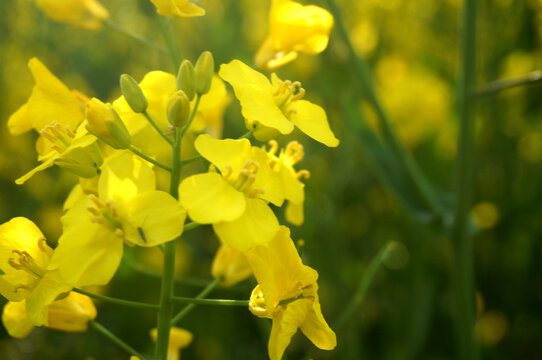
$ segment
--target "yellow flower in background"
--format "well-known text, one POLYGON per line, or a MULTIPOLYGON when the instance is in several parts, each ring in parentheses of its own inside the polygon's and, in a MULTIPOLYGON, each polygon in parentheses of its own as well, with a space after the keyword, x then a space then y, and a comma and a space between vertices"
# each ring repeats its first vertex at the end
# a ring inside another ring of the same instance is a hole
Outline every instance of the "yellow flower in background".
POLYGON ((233 87, 236 96, 240 102, 246 126, 258 140, 265 141, 282 134, 288 134, 292 132, 295 126, 310 137, 330 147, 338 147, 339 141, 330 129, 325 111, 319 106, 308 101, 302 99, 305 93, 299 82, 282 81, 273 73, 270 81, 262 74, 254 70, 239 60, 234 60, 227 64, 222 64, 218 75, 233 87))
POLYGON ((92 30, 98 29, 103 26, 103 22, 109 18, 109 13, 105 7, 102 4, 95 0, 36 0, 36 4, 47 16, 56 21, 64 23, 76 27, 92 30))
POLYGON ((213 260, 212 269, 212 276, 215 278, 223 277, 222 286, 232 286, 246 279, 252 274, 252 270, 244 254, 241 252, 226 244, 221 244, 213 260))
POLYGON ((61 219, 63 224, 63 233, 48 268, 52 270, 58 269, 63 281, 81 286, 108 284, 118 267, 123 254, 123 243, 147 247, 156 246, 181 236, 186 215, 179 202, 166 192, 155 190, 155 175, 151 168, 138 158, 127 152, 120 152, 105 161, 98 183, 98 196, 90 195, 76 202, 61 219))
MULTIPOLYGON (((167 356, 167 360, 180 360, 180 350, 188 346, 192 342, 193 338, 193 334, 187 330, 181 328, 175 327, 171 327, 169 339, 167 356)), ((154 342, 157 338, 157 329, 155 328, 150 331, 150 335, 154 342)))
POLYGON ((333 25, 333 17, 328 11, 320 7, 312 5, 304 6, 298 3, 287 0, 273 0, 271 7, 269 18, 269 34, 262 44, 255 57, 255 62, 258 67, 272 69, 279 67, 297 58, 299 52, 313 55, 322 52, 327 47, 330 31, 333 25))
MULTIPOLYGON (((82 332, 87 330, 87 322, 96 318, 97 312, 94 304, 90 298, 84 295, 74 292, 70 292, 68 296, 56 301, 55 301, 47 307, 48 319, 47 328, 70 332, 82 332)), ((26 304, 24 300, 19 302, 8 302, 4 307, 2 315, 2 321, 9 335, 16 338, 23 338, 29 335, 35 325, 27 318, 26 304)))
POLYGON ((296 141, 290 142, 277 156, 278 144, 274 139, 269 142, 270 148, 267 153, 271 169, 278 174, 282 187, 284 195, 284 199, 289 201, 286 210, 286 219, 291 223, 298 226, 302 224, 304 220, 303 208, 304 198, 304 185, 299 179, 303 177, 307 178, 311 175, 308 170, 295 171, 294 166, 302 160, 304 156, 304 149, 302 145, 296 141))
POLYGON ((193 221, 203 224, 213 224, 214 231, 223 242, 238 250, 243 251, 257 244, 266 243, 272 239, 279 227, 278 220, 268 205, 268 201, 278 205, 282 204, 283 200, 280 187, 267 163, 266 153, 261 149, 252 147, 247 139, 235 140, 230 139, 222 140, 213 139, 209 134, 199 135, 195 142, 195 146, 199 153, 217 167, 221 174, 210 172, 191 176, 182 181, 179 187, 179 200, 193 221))
POLYGON ((208 93, 202 96, 199 104, 198 109, 190 130, 196 132, 206 131, 214 138, 219 139, 222 137, 223 121, 224 113, 231 100, 231 96, 228 94, 225 83, 219 77, 215 75, 212 80, 211 87, 208 93))
POLYGON ((32 93, 27 102, 18 109, 15 113, 11 115, 8 121, 8 127, 12 135, 18 135, 33 129, 39 132, 54 121, 63 126, 68 126, 73 132, 84 119, 84 110, 83 106, 86 99, 79 93, 74 91, 70 91, 58 78, 49 71, 41 61, 36 58, 32 58, 27 64, 32 73, 35 83, 32 93))
POLYGON ((271 360, 280 360, 293 335, 300 329, 308 339, 320 349, 331 350, 336 347, 336 335, 327 324, 322 314, 318 296, 317 271, 303 264, 291 239, 289 229, 282 225, 275 238, 268 244, 255 247, 245 252, 246 257, 252 268, 258 284, 251 294, 249 309, 255 316, 273 319, 271 334, 268 345, 268 351, 271 360))
POLYGON ((202 8, 192 3, 188 0, 150 0, 156 7, 159 14, 164 16, 187 17, 192 17, 201 16, 205 15, 205 10, 202 8))

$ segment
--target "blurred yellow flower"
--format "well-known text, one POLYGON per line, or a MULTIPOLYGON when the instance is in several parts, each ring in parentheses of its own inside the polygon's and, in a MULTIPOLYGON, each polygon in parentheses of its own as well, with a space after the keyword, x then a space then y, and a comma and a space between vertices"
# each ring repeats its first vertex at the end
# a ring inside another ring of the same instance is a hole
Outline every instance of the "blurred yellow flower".
POLYGON ((205 10, 202 8, 192 3, 188 0, 150 0, 157 7, 157 12, 161 15, 167 16, 184 17, 192 17, 201 16, 205 15, 205 10))
MULTIPOLYGON (((188 346, 192 341, 193 337, 192 333, 187 330, 181 328, 175 327, 171 327, 170 332, 168 347, 167 356, 167 360, 180 360, 180 350, 188 346)), ((150 331, 150 335, 154 342, 157 338, 157 329, 155 328, 150 331)))
POLYGON ((212 266, 212 276, 215 278, 223 277, 221 285, 224 286, 231 286, 246 279, 252 274, 252 270, 243 253, 226 244, 222 244, 215 255, 212 266))
POLYGON ((263 141, 271 139, 280 134, 288 134, 292 132, 295 126, 312 138, 330 147, 338 147, 339 141, 330 129, 325 111, 319 106, 303 99, 305 92, 300 82, 282 81, 273 73, 270 81, 262 74, 254 70, 239 60, 234 60, 227 64, 221 65, 219 75, 233 87, 236 97, 239 99, 247 128, 252 131, 257 139, 263 141))
POLYGON ((268 351, 271 360, 280 360, 293 335, 297 332, 298 327, 319 349, 332 350, 336 345, 336 335, 327 324, 322 314, 318 296, 317 271, 303 264, 290 237, 290 230, 282 225, 280 230, 272 241, 268 244, 255 247, 245 252, 247 258, 252 268, 258 284, 251 294, 249 309, 256 316, 273 319, 273 323, 268 345, 268 351))
POLYGON ((297 58, 299 52, 313 55, 322 52, 327 47, 330 31, 333 25, 333 16, 326 10, 317 6, 311 5, 304 6, 298 3, 287 0, 273 0, 271 7, 269 19, 269 34, 262 44, 255 57, 255 62, 258 67, 273 69, 292 61, 297 58))
POLYGON ((91 30, 100 29, 103 25, 103 21, 109 19, 109 13, 105 7, 96 0, 36 0, 36 5, 48 16, 53 20, 65 23, 72 26, 91 30))
MULTIPOLYGON (((48 315, 48 319, 47 328, 70 332, 82 332, 87 330, 87 322, 96 318, 97 312, 94 304, 90 298, 84 295, 74 292, 70 292, 68 296, 54 302, 47 307, 48 315)), ((24 338, 31 332, 34 326, 27 316, 26 303, 24 300, 19 302, 8 302, 4 307, 2 315, 2 321, 10 336, 17 338, 24 338)))

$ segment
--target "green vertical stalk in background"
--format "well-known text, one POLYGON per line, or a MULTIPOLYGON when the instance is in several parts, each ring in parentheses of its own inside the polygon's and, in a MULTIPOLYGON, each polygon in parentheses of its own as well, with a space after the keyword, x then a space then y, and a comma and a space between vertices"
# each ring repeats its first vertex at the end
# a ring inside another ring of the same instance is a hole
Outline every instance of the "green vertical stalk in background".
POLYGON ((169 18, 161 16, 159 16, 160 26, 161 33, 164 40, 175 68, 175 73, 179 69, 181 61, 181 55, 179 47, 178 47, 172 25, 169 18))
POLYGON ((476 359, 478 355, 474 330, 475 322, 475 301, 472 245, 469 232, 469 216, 472 199, 473 175, 473 153, 474 141, 473 137, 474 123, 474 102, 471 97, 475 90, 476 46, 476 0, 466 0, 464 4, 462 20, 461 51, 461 64, 458 88, 459 116, 459 130, 456 181, 456 204, 454 222, 451 234, 454 250, 454 261, 452 272, 454 289, 455 313, 454 319, 460 359, 476 359))

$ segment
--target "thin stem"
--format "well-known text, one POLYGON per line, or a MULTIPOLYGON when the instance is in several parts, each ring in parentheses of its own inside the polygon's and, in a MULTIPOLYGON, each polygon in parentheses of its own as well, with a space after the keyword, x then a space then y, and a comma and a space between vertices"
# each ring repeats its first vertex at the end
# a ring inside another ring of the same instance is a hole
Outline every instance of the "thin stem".
POLYGON ((456 204, 454 221, 451 234, 454 250, 454 262, 452 270, 455 302, 455 313, 454 320, 458 344, 459 358, 473 360, 477 358, 477 349, 474 332, 475 318, 475 301, 472 245, 469 234, 469 216, 471 204, 473 181, 474 118, 475 110, 469 95, 475 91, 476 63, 476 0, 465 0, 463 7, 461 50, 461 69, 458 90, 459 112, 459 130, 456 181, 456 204))
POLYGON ((182 138, 186 133, 190 127, 197 112, 201 98, 201 94, 196 94, 195 100, 196 99, 194 106, 187 122, 183 127, 180 133, 180 137, 182 138))
POLYGON ((149 162, 157 166, 170 172, 172 172, 172 168, 158 161, 151 158, 138 150, 131 145, 130 144, 129 150, 140 157, 149 162))
POLYGON ((164 40, 166 44, 168 51, 172 60, 176 71, 179 69, 181 61, 181 55, 180 50, 177 43, 173 29, 170 18, 161 16, 159 16, 160 25, 160 29, 164 40))
POLYGON ((162 131, 150 116, 147 111, 146 109, 143 113, 143 114, 156 131, 171 145, 173 145, 173 141, 166 135, 162 132, 162 131))
POLYGON ((88 325, 94 329, 126 351, 132 355, 138 357, 142 360, 147 360, 147 358, 138 352, 126 343, 120 339, 101 324, 93 320, 89 320, 88 325))
POLYGON ((360 82, 362 94, 374 109, 379 117, 381 123, 385 138, 416 186, 419 194, 430 210, 436 215, 440 217, 445 213, 441 203, 436 196, 431 186, 419 167, 408 152, 401 143, 394 130, 386 114, 377 97, 372 81, 369 68, 365 61, 356 54, 344 25, 342 14, 335 0, 327 0, 331 12, 336 20, 336 25, 340 35, 347 47, 351 58, 354 65, 353 69, 357 78, 360 82))
POLYGON ((109 19, 104 21, 107 26, 145 45, 153 48, 163 53, 168 53, 168 50, 164 47, 155 43, 151 40, 145 38, 136 34, 117 23, 109 19))
MULTIPOLYGON (((176 315, 175 315, 171 321, 171 326, 175 325, 187 315, 196 305, 197 304, 190 303, 192 304, 188 304, 176 315)), ((195 299, 203 299, 219 285, 223 279, 219 277, 212 282, 204 289, 197 295, 195 299)))
POLYGON ((523 76, 514 78, 504 79, 494 81, 486 85, 485 88, 475 92, 472 96, 476 98, 479 98, 488 96, 493 95, 501 91, 510 89, 516 87, 535 84, 542 83, 542 71, 538 70, 539 71, 534 71, 523 76))
POLYGON ((194 222, 191 222, 184 225, 184 229, 183 232, 186 231, 188 231, 195 228, 200 226, 202 224, 194 222))
POLYGON ((248 132, 237 138, 238 139, 242 139, 246 138, 248 139, 253 135, 252 131, 248 131, 248 132))
POLYGON ((92 293, 80 288, 75 288, 71 290, 95 299, 124 306, 131 307, 141 308, 146 309, 154 309, 154 310, 158 309, 158 305, 139 302, 121 299, 110 297, 92 293))
POLYGON ((249 303, 249 300, 240 300, 218 299, 202 299, 198 298, 178 297, 173 297, 174 301, 178 303, 196 304, 201 305, 205 305, 228 306, 244 306, 248 307, 249 303))
POLYGON ((341 328, 353 315, 362 303, 365 298, 367 292, 383 262, 391 251, 393 250, 393 243, 388 243, 382 247, 373 259, 361 277, 356 290, 350 301, 339 316, 334 327, 337 329, 341 328))

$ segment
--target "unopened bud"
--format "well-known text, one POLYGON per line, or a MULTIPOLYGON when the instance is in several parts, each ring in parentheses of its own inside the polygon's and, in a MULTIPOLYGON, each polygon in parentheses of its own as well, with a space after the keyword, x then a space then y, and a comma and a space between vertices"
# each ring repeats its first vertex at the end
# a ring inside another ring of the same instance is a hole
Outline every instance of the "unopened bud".
POLYGON ((201 95, 205 94, 209 91, 214 73, 214 60, 212 54, 208 51, 204 51, 198 59, 194 68, 195 76, 195 92, 201 95))
POLYGON ((190 111, 190 102, 186 94, 181 89, 170 96, 167 106, 167 117, 170 124, 176 127, 181 127, 185 125, 188 119, 190 111))
POLYGON ((142 113, 146 110, 148 106, 148 102, 146 98, 141 89, 133 77, 127 74, 122 74, 120 78, 120 85, 121 91, 126 101, 135 113, 142 113))
POLYGON ((183 60, 179 69, 177 77, 177 90, 183 90, 187 96, 190 101, 194 98, 195 92, 195 75, 194 68, 192 64, 189 60, 183 60))
POLYGON ((86 103, 86 116, 88 123, 87 128, 98 137, 102 139, 108 144, 117 149, 125 149, 129 147, 131 143, 131 137, 126 127, 114 109, 109 105, 102 103, 99 99, 93 98, 86 103))
POLYGON ((49 305, 48 312, 48 322, 47 327, 53 329, 71 332, 81 332, 86 330, 88 321, 96 318, 97 312, 92 300, 87 296, 74 292, 70 292, 68 296, 61 300, 58 300, 49 305))

